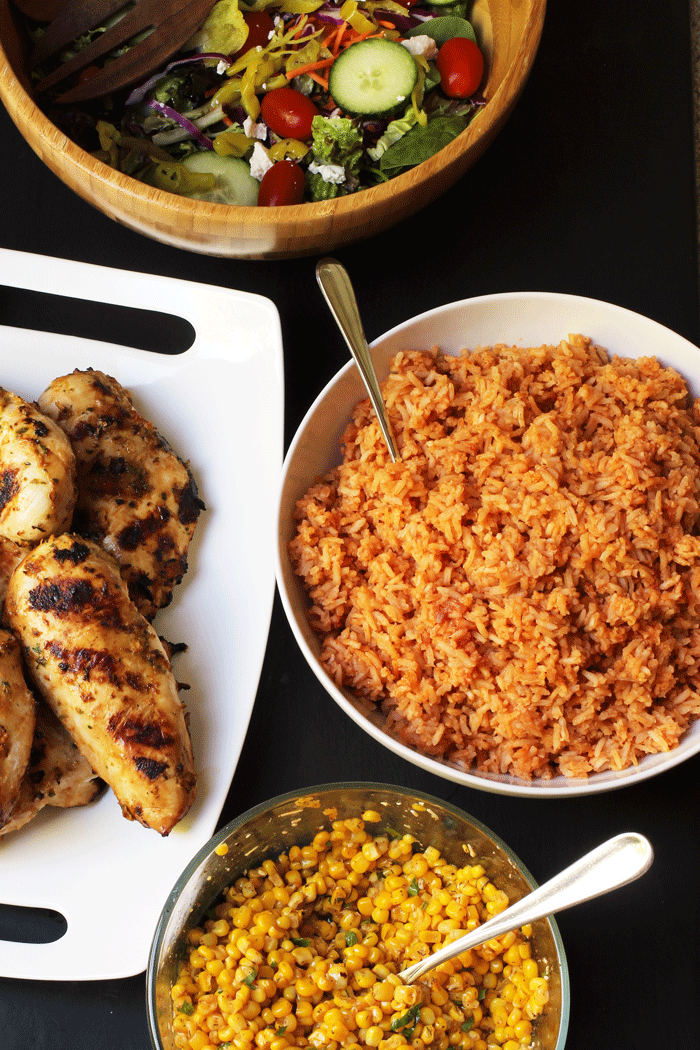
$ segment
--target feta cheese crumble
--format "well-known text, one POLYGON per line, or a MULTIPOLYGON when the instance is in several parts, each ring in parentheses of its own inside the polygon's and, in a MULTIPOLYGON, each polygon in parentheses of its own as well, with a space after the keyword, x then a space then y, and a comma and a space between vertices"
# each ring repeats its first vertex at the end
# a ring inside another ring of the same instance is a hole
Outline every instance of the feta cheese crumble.
POLYGON ((249 116, 244 119, 243 128, 244 132, 248 138, 263 140, 267 137, 268 128, 263 122, 257 123, 249 116))
POLYGON ((438 50, 437 44, 433 38, 425 34, 421 34, 401 40, 401 44, 415 57, 422 57, 428 60, 432 60, 436 57, 438 50))
POLYGON ((274 164, 270 159, 266 149, 262 146, 260 142, 256 141, 250 161, 250 174, 260 182, 267 171, 274 164))
POLYGON ((335 164, 318 164, 314 161, 310 163, 308 169, 310 173, 319 174, 324 181, 333 184, 343 184, 346 180, 346 174, 344 166, 335 164))

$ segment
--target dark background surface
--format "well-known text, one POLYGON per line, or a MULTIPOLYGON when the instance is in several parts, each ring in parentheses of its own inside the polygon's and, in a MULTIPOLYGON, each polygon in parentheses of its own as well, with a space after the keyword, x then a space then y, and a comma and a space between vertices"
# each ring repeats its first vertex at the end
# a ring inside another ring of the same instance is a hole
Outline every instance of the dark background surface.
MULTIPOLYGON (((691 49, 686 0, 588 0, 550 0, 540 50, 524 94, 506 126, 472 172, 415 218, 370 241, 337 252, 354 279, 369 339, 418 312, 463 297, 510 290, 543 290, 592 296, 645 314, 700 343, 692 127, 691 49)), ((266 660, 244 749, 220 823, 277 793, 331 781, 367 779, 425 789, 476 816, 506 840, 540 882, 609 835, 632 828, 647 834, 657 854, 650 873, 630 887, 559 916, 569 964, 572 992, 569 1049, 671 1047, 682 1050, 700 1045, 699 839, 700 756, 643 784, 595 797, 534 801, 471 791, 423 772, 369 740, 333 703, 307 668, 276 600, 266 660)), ((1 110, 0 246, 248 290, 269 296, 280 311, 285 345, 287 442, 316 394, 347 359, 315 284, 315 258, 280 262, 232 261, 200 256, 154 243, 110 221, 65 188, 34 156, 1 110)), ((5 1050, 148 1050, 143 974, 120 982, 55 983, 0 980, 0 1049, 5 1050)), ((73 311, 0 287, 0 321, 103 336, 100 311, 73 311)), ((130 321, 110 319, 128 343, 130 321)))

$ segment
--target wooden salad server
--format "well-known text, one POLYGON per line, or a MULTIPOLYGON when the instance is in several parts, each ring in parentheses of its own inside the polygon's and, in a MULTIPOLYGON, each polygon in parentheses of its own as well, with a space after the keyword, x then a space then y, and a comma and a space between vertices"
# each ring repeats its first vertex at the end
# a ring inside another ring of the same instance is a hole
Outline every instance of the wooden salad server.
MULTIPOLYGON (((76 54, 53 70, 36 86, 38 94, 83 70, 96 67, 94 74, 82 78, 57 98, 60 103, 78 102, 96 98, 147 79, 162 64, 179 50, 202 24, 214 5, 214 0, 138 0, 125 7, 124 0, 63 0, 60 10, 50 22, 29 56, 28 69, 33 70, 82 34, 103 24, 124 8, 125 14, 76 54), (133 45, 124 53, 102 65, 105 58, 113 49, 133 40, 133 45)), ((24 8, 31 9, 34 0, 20 0, 24 8)))

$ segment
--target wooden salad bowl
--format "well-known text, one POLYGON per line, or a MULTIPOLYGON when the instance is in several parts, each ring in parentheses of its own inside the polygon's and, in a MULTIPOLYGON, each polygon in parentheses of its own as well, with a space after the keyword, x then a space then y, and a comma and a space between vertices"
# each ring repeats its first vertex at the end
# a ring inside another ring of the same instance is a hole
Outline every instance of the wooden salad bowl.
POLYGON ((0 0, 0 97, 15 124, 36 154, 62 181, 92 205, 125 226, 172 246, 223 257, 259 259, 289 258, 323 252, 376 234, 413 214, 453 185, 477 160, 500 129, 517 100, 529 74, 541 38, 546 0, 474 0, 469 16, 485 57, 485 105, 464 131, 439 153, 407 172, 376 187, 331 200, 284 207, 238 207, 195 201, 147 186, 96 159, 75 144, 46 118, 35 102, 25 68, 28 47, 21 22, 9 0, 0 0))

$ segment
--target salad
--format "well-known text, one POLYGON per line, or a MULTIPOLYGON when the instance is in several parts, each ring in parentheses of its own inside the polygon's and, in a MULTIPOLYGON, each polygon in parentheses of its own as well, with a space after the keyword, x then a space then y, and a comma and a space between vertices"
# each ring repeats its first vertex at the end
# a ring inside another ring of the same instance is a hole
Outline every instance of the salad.
POLYGON ((415 0, 343 0, 341 5, 324 0, 219 0, 200 29, 177 56, 146 82, 130 90, 75 107, 46 103, 48 116, 77 143, 108 164, 152 186, 189 197, 231 205, 286 205, 334 198, 377 185, 430 158, 462 132, 485 102, 478 93, 485 64, 464 4, 433 0, 429 6, 414 6, 415 0))

